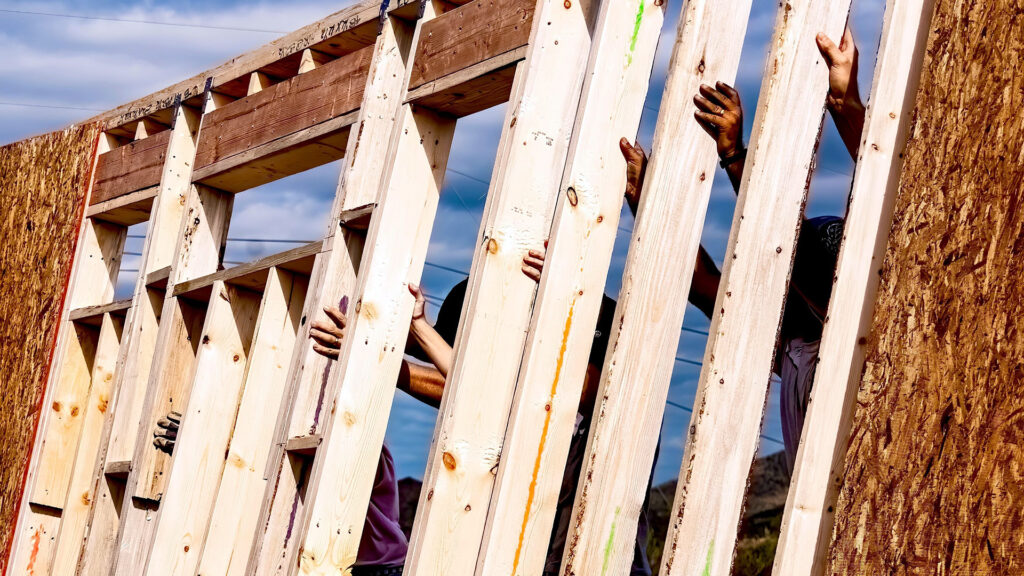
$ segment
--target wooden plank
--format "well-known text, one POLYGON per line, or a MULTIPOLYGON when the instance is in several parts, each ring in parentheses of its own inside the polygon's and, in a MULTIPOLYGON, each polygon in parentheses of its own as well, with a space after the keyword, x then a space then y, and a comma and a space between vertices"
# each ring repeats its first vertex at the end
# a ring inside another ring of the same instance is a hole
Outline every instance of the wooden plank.
POLYGON ((139 190, 150 188, 159 184, 172 133, 169 129, 144 139, 135 141, 99 155, 94 190, 90 200, 90 205, 94 205, 112 200, 139 190))
POLYGON ((310 435, 308 436, 296 437, 288 440, 285 447, 288 452, 298 454, 304 456, 313 456, 320 444, 322 437, 319 435, 310 435))
MULTIPOLYGON (((64 505, 80 431, 84 416, 83 411, 89 390, 91 369, 97 336, 96 331, 84 326, 77 326, 64 343, 69 348, 58 356, 61 360, 51 385, 52 389, 47 400, 47 417, 42 425, 42 435, 37 443, 38 452, 33 465, 33 478, 29 486, 30 502, 58 509, 64 505)), ((113 296, 126 234, 126 228, 99 221, 89 221, 85 225, 73 284, 69 287, 68 308, 75 309, 109 302, 113 296)))
POLYGON ((91 371, 97 346, 98 332, 93 326, 75 324, 68 338, 66 351, 62 355, 58 378, 53 384, 55 388, 49 396, 47 405, 42 408, 48 412, 47 427, 37 448, 39 453, 36 462, 35 479, 31 489, 30 503, 61 510, 67 495, 68 482, 86 411, 87 397, 90 389, 91 371))
POLYGON ((352 209, 343 211, 339 217, 339 226, 349 230, 360 230, 364 231, 368 229, 373 214, 376 209, 376 203, 371 203, 352 209))
MULTIPOLYGON (((545 267, 550 272, 542 276, 525 346, 489 508, 475 574, 533 574, 543 572, 574 426, 576 422, 590 353, 616 237, 626 181, 625 166, 618 139, 637 134, 664 18, 664 8, 648 0, 603 2, 594 28, 592 49, 550 235, 545 267)), ((626 514, 639 514, 639 506, 626 514)))
POLYGON ((793 0, 780 7, 772 49, 762 87, 720 286, 698 389, 682 467, 661 572, 666 575, 693 574, 724 575, 730 572, 736 537, 750 466, 756 452, 785 296, 813 158, 821 125, 821 115, 809 111, 823 111, 829 74, 814 40, 819 31, 834 39, 840 37, 849 13, 849 0, 826 3, 793 0))
POLYGON ((107 476, 119 478, 126 478, 130 472, 131 464, 131 460, 121 461, 110 461, 108 460, 104 469, 104 474, 107 476))
POLYGON ((527 51, 526 45, 490 58, 434 81, 428 82, 409 92, 406 101, 457 117, 463 117, 508 101, 514 80, 516 63, 524 59, 527 51))
POLYGON ((150 576, 195 574, 222 473, 229 460, 229 444, 243 389, 250 348, 260 311, 261 294, 217 281, 214 286, 195 362, 188 402, 184 411, 174 451, 167 472, 166 489, 161 499, 160 513, 156 518, 148 564, 139 573, 150 576))
MULTIPOLYGON (((288 367, 298 329, 302 321, 302 312, 308 286, 308 278, 273 267, 268 280, 247 367, 244 388, 227 453, 227 460, 209 521, 209 528, 203 545, 197 573, 242 576, 246 567, 267 482, 264 472, 272 443, 273 427, 267 425, 267 415, 276 414, 280 409, 288 367)), ((193 542, 199 542, 193 534, 193 542)))
POLYGON ((132 299, 124 299, 105 304, 85 307, 72 310, 69 314, 70 321, 80 322, 97 326, 103 324, 103 317, 107 314, 111 314, 123 318, 126 312, 130 307, 132 303, 132 299))
POLYGON ((55 547, 52 574, 70 574, 74 572, 85 535, 90 511, 95 495, 94 470, 97 457, 100 451, 104 424, 114 391, 114 374, 123 327, 124 317, 111 313, 101 315, 101 322, 92 369, 90 390, 86 404, 76 453, 74 459, 66 502, 63 506, 60 529, 55 547))
POLYGON ((737 73, 751 2, 704 1, 689 1, 680 18, 670 69, 661 101, 658 126, 630 246, 597 397, 584 466, 580 476, 568 540, 563 555, 562 574, 624 573, 633 559, 637 512, 641 509, 654 458, 692 275, 712 186, 717 157, 714 144, 693 119, 693 97, 702 83, 733 82, 737 73))
POLYGON ((317 574, 344 573, 354 564, 408 333, 414 303, 407 286, 420 278, 456 122, 427 110, 417 111, 405 104, 402 115, 403 131, 389 157, 391 170, 367 237, 367 249, 355 293, 356 302, 339 358, 341 369, 330 377, 340 382, 338 394, 325 418, 323 438, 310 474, 303 516, 297 528, 301 543, 298 562, 290 567, 290 574, 317 574), (393 230, 405 230, 406 234, 393 234, 393 230))
POLYGON ((508 108, 488 196, 455 347, 454 363, 448 377, 412 536, 406 573, 415 576, 440 573, 471 574, 476 564, 502 444, 533 307, 536 283, 521 273, 522 260, 530 249, 541 249, 548 235, 562 178, 591 47, 591 29, 600 3, 571 3, 567 9, 562 1, 540 0, 537 5, 527 58, 520 63, 508 108))
POLYGON ((844 229, 844 242, 839 254, 835 284, 820 347, 815 378, 782 525, 773 573, 797 576, 818 576, 825 573, 828 548, 832 533, 836 498, 843 479, 842 472, 856 398, 864 366, 864 354, 877 292, 879 276, 900 184, 899 180, 934 4, 933 0, 888 1, 862 141, 844 229))
POLYGON ((323 241, 316 241, 293 249, 220 271, 175 285, 172 291, 173 296, 185 296, 193 299, 208 300, 211 287, 220 282, 254 291, 262 292, 272 268, 279 267, 283 269, 310 270, 315 256, 321 251, 323 241))
POLYGON ((126 227, 148 220, 152 210, 152 205, 158 191, 158 187, 152 187, 114 198, 110 200, 89 206, 86 212, 86 216, 103 220, 126 227))
POLYGON ((410 90, 522 46, 529 40, 537 0, 475 0, 439 16, 431 21, 424 24, 413 60, 413 68, 409 83, 410 90))
POLYGON ((317 69, 274 85, 253 95, 218 108, 205 116, 202 133, 199 140, 195 166, 199 169, 257 146, 355 110, 360 104, 374 47, 370 46, 331 62, 317 69))
MULTIPOLYGON (((218 66, 151 94, 94 117, 93 121, 104 122, 111 126, 119 126, 182 102, 187 101, 203 93, 208 81, 212 88, 223 89, 237 79, 244 76, 247 82, 250 73, 297 54, 308 47, 335 55, 341 55, 373 43, 376 36, 381 4, 379 0, 365 0, 355 5, 350 6, 273 41, 257 49, 234 58, 218 66)), ((420 0, 399 0, 389 3, 388 14, 403 13, 416 8, 420 0)))
POLYGON ((826 568, 828 574, 1019 574, 1024 568, 1024 513, 1020 498, 1024 401, 1021 391, 1024 338, 1020 320, 1024 301, 1024 211, 1024 169, 1018 159, 1024 147, 1024 122, 1018 105, 1024 77, 1003 63, 1024 59, 1024 25, 1018 4, 1004 0, 971 3, 936 1, 902 173, 866 354, 847 457, 839 473, 844 482, 836 505, 835 528, 826 568))
POLYGON ((132 308, 128 312, 115 375, 115 396, 113 412, 106 422, 101 443, 103 449, 94 469, 94 492, 96 496, 87 529, 88 538, 82 549, 79 568, 81 576, 107 576, 115 561, 121 506, 125 489, 125 479, 105 475, 106 462, 131 462, 135 450, 150 371, 155 354, 166 286, 189 202, 191 166, 195 151, 195 136, 200 124, 200 115, 184 105, 173 109, 174 124, 159 188, 153 203, 134 292, 132 308))
POLYGON ((47 507, 30 504, 14 534, 13 545, 7 571, 12 576, 33 576, 50 573, 55 544, 60 525, 60 510, 47 507))
MULTIPOLYGON (((327 376, 334 364, 314 351, 308 334, 310 321, 300 328, 290 365, 284 398, 274 433, 275 446, 270 456, 266 474, 269 479, 247 572, 260 575, 280 574, 295 557, 298 539, 293 527, 303 508, 302 465, 279 448, 291 437, 317 432, 323 400, 334 396, 327 376)), ((335 215, 376 201, 385 172, 390 142, 400 126, 395 119, 404 96, 408 77, 407 60, 414 44, 414 25, 392 17, 387 20, 377 42, 377 53, 372 62, 355 135, 349 141, 337 193, 330 213, 335 215)), ((318 317, 325 305, 339 305, 348 311, 348 301, 354 294, 356 272, 365 240, 365 233, 344 230, 333 217, 326 232, 323 251, 316 261, 303 314, 306 319, 318 317)), ((429 4, 425 8, 428 19, 434 8, 429 4)))
POLYGON ((344 155, 350 137, 350 126, 357 120, 358 112, 352 112, 250 149, 197 170, 193 175, 196 181, 221 190, 237 193, 252 188, 341 159, 344 155))

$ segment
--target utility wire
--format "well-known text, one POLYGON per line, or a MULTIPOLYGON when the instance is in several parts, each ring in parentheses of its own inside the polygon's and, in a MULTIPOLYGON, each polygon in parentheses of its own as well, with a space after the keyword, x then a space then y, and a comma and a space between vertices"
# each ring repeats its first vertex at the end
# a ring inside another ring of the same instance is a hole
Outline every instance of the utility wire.
POLYGON ((37 16, 112 22, 140 24, 155 25, 175 27, 205 29, 282 35, 286 32, 273 30, 222 26, 208 25, 137 19, 119 18, 90 15, 84 15, 48 12, 7 9, 0 9, 2 13, 37 16))
POLYGON ((78 111, 103 112, 103 109, 98 109, 81 107, 54 105, 50 105, 16 102, 4 101, 0 101, 0 105, 9 106, 48 109, 73 110, 78 111))
MULTIPOLYGON (((692 414, 693 410, 692 408, 676 402, 670 400, 666 400, 667 405, 668 405, 692 414)), ((785 445, 783 441, 774 437, 763 434, 758 435, 763 439, 783 446, 785 445)))

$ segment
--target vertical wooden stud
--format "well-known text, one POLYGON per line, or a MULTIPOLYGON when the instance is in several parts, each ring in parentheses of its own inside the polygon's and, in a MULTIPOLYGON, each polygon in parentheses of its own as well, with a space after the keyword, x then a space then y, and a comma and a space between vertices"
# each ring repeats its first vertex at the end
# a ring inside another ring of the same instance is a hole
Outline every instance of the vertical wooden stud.
POLYGON ((844 241, 839 255, 835 285, 819 352, 819 360, 783 521, 773 573, 797 576, 820 576, 826 572, 826 558, 832 534, 836 500, 841 483, 851 421, 862 374, 866 339, 870 330, 880 270, 885 253, 911 121, 934 4, 933 0, 888 1, 872 89, 844 231, 844 241))
POLYGON ((808 177, 823 117, 810 111, 824 111, 824 98, 828 85, 828 72, 814 39, 820 31, 835 39, 841 36, 849 11, 849 0, 821 3, 804 0, 792 0, 780 6, 773 45, 763 83, 715 309, 689 433, 661 569, 662 575, 726 575, 730 572, 740 515, 750 467, 755 455, 798 230, 802 216, 808 177))

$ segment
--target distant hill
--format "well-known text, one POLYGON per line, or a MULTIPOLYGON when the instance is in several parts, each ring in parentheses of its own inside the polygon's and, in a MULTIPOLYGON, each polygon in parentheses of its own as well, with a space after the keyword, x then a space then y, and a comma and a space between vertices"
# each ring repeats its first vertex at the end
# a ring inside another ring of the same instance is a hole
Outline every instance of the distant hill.
MULTIPOLYGON (((751 473, 733 572, 734 576, 769 576, 790 481, 783 451, 755 460, 751 473)), ((656 575, 660 561, 677 482, 674 480, 652 487, 650 512, 651 530, 648 540, 648 552, 656 575)), ((418 479, 404 478, 398 482, 402 529, 408 538, 411 531, 422 483, 418 479)))

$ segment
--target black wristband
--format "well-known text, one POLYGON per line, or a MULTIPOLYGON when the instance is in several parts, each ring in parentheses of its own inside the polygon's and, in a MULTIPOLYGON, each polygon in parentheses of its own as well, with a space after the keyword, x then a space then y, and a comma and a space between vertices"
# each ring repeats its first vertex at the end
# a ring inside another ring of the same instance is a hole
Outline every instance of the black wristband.
POLYGON ((724 169, 733 164, 744 159, 745 159, 747 151, 745 148, 740 148, 721 159, 720 166, 724 169))

